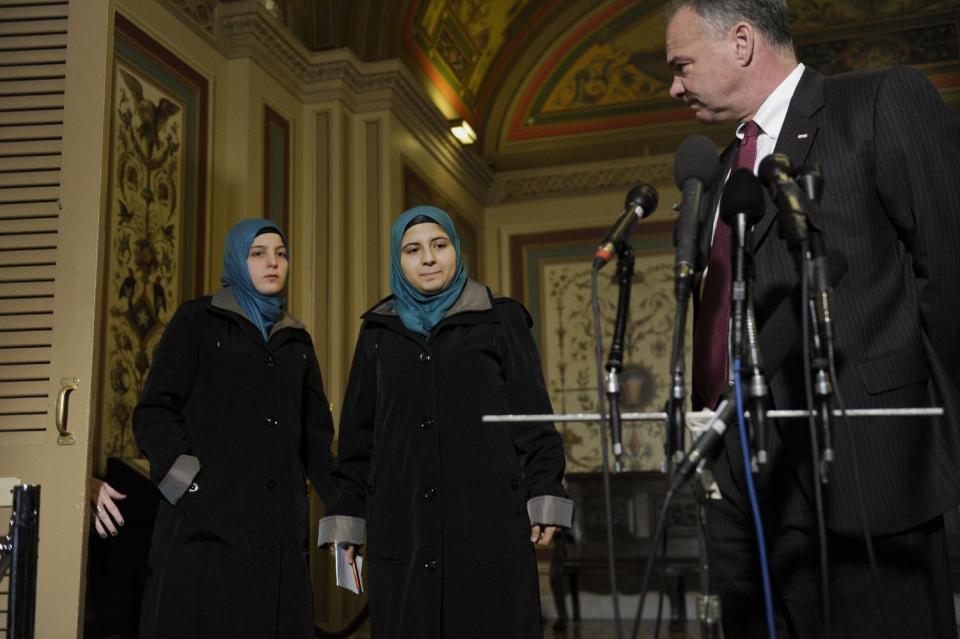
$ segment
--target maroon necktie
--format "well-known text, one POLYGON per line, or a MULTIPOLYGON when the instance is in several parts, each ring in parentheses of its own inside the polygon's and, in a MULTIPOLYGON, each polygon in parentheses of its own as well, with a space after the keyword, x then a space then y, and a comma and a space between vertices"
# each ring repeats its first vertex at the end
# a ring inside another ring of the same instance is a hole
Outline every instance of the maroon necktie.
MULTIPOLYGON (((732 275, 731 252, 731 227, 718 217, 712 245, 709 253, 708 268, 703 285, 703 291, 694 327, 693 342, 693 371, 692 378, 694 390, 707 408, 714 409, 728 386, 729 364, 729 322, 731 303, 732 275)), ((761 128, 751 120, 744 125, 744 137, 739 146, 732 169, 745 168, 753 171, 756 159, 756 143, 761 128)))

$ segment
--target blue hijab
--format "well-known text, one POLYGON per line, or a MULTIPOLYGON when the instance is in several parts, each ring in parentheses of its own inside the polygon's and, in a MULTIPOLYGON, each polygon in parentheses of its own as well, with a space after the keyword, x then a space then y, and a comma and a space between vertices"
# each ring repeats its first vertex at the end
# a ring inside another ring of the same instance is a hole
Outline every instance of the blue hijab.
POLYGON ((446 212, 432 206, 418 206, 405 211, 395 222, 391 229, 391 255, 392 259, 391 280, 391 288, 395 297, 394 305, 403 324, 411 331, 429 336, 429 331, 438 323, 459 297, 468 279, 466 269, 462 259, 461 244, 452 221, 446 212), (456 252, 456 271, 454 277, 444 290, 431 294, 423 293, 408 282, 403 274, 400 261, 402 246, 402 239, 408 223, 418 216, 425 216, 436 222, 448 235, 456 252))
POLYGON ((284 234, 276 224, 264 218, 242 220, 228 231, 224 241, 224 261, 220 281, 224 287, 229 287, 238 303, 252 323, 259 329, 266 342, 269 338, 269 330, 283 316, 285 299, 282 293, 274 296, 265 295, 256 290, 249 273, 247 262, 249 251, 256 237, 263 231, 276 233, 286 240, 284 234))

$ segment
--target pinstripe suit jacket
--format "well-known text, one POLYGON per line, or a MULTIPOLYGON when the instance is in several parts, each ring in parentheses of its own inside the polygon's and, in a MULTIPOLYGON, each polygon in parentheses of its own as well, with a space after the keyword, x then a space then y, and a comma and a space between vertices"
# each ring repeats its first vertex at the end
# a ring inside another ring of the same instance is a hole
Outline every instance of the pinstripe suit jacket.
MULTIPOLYGON (((849 267, 835 287, 837 382, 847 407, 892 407, 945 405, 947 418, 852 420, 849 428, 837 419, 833 426, 836 461, 824 493, 828 525, 833 531, 853 533, 861 530, 853 472, 856 453, 871 530, 882 535, 905 529, 932 518, 960 502, 960 240, 960 126, 925 76, 910 68, 900 67, 827 77, 807 68, 793 97, 775 150, 789 156, 795 166, 808 161, 820 162, 825 180, 822 198, 823 234, 829 249, 842 252, 849 267)), ((800 408, 805 406, 798 295, 791 293, 798 281, 798 264, 779 235, 779 213, 771 202, 753 232, 754 296, 761 352, 790 351, 782 366, 768 379, 775 408, 800 408), (785 299, 797 309, 789 331, 767 320, 785 299)), ((804 419, 778 422, 770 444, 771 460, 760 479, 763 502, 785 512, 780 521, 791 520, 790 510, 812 502, 809 431, 804 419)), ((722 461, 730 465, 735 485, 743 473, 729 442, 722 461)), ((712 188, 715 209, 724 178, 719 177, 712 188)), ((724 176, 734 153, 729 148, 719 174, 724 176)), ((740 485, 725 487, 737 494, 740 485)))

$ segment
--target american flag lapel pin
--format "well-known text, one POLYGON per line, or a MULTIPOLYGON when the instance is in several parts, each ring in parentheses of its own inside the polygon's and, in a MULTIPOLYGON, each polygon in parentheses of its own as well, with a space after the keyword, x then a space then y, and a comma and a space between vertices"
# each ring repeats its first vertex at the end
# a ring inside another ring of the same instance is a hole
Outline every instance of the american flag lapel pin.
POLYGON ((808 138, 808 134, 806 133, 800 133, 796 136, 798 140, 802 140, 808 138))

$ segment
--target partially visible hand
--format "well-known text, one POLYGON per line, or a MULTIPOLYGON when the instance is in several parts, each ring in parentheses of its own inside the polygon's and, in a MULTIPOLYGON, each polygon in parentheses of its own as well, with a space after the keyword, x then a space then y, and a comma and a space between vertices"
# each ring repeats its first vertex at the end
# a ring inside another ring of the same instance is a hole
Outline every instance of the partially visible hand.
POLYGON ((547 526, 533 525, 531 529, 531 542, 544 546, 549 545, 558 529, 558 526, 547 526))
POLYGON ((108 534, 115 537, 118 533, 117 527, 125 524, 119 509, 114 500, 124 500, 126 496, 115 489, 107 483, 94 477, 90 477, 89 497, 94 513, 95 528, 101 538, 106 538, 108 534))
MULTIPOLYGON (((357 546, 352 544, 344 544, 345 552, 345 556, 347 560, 349 565, 353 565, 356 552, 357 546)), ((332 543, 327 544, 328 550, 331 555, 335 555, 336 551, 336 544, 332 543)))

